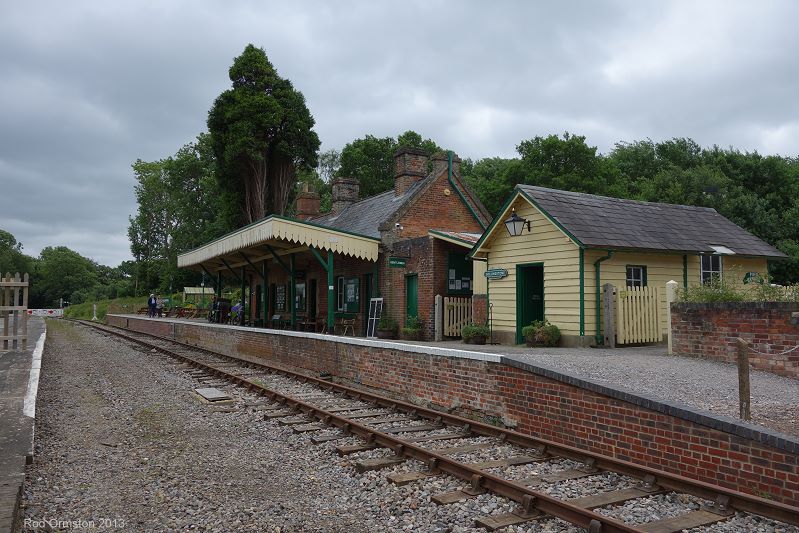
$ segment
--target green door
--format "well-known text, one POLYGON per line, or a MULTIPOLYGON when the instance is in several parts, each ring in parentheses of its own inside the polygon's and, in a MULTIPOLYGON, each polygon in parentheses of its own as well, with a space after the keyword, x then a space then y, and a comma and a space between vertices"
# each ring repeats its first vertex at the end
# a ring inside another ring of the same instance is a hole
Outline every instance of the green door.
POLYGON ((516 291, 517 309, 517 325, 516 343, 523 343, 522 328, 537 320, 544 320, 544 280, 543 263, 533 265, 517 265, 516 277, 517 283, 516 291))
POLYGON ((418 275, 416 274, 406 276, 406 316, 418 316, 418 275))

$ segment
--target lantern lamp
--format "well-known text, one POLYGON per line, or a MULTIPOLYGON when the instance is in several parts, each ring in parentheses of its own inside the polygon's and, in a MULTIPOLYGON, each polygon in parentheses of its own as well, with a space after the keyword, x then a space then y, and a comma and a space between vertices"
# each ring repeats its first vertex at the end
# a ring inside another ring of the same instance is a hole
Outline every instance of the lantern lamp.
POLYGON ((520 217, 515 213, 515 209, 513 209, 510 217, 504 222, 508 231, 511 236, 517 236, 521 235, 524 228, 526 226, 529 233, 531 230, 531 225, 530 221, 520 217))

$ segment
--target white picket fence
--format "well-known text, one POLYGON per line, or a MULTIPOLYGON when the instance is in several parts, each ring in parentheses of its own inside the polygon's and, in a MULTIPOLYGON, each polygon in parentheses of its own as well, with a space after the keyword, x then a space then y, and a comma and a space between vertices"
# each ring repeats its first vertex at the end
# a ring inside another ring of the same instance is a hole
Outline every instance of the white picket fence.
POLYGON ((444 297, 443 324, 444 336, 453 337, 457 337, 461 336, 461 330, 464 325, 472 324, 472 307, 471 298, 467 297, 457 298, 459 297, 444 297))
POLYGON ((661 326, 661 298, 665 297, 663 288, 655 287, 628 287, 616 289, 616 344, 628 344, 658 342, 663 341, 663 332, 661 326))

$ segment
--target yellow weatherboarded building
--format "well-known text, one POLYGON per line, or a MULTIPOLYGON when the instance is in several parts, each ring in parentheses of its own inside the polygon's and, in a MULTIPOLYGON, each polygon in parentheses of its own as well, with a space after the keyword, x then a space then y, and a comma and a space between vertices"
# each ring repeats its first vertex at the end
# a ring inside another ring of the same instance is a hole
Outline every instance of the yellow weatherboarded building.
MULTIPOLYGON (((485 261, 488 280, 487 299, 494 340, 507 344, 524 342, 520 330, 535 320, 545 319, 561 328, 563 345, 602 344, 602 284, 610 283, 622 290, 636 291, 643 287, 664 287, 671 279, 686 287, 716 277, 739 283, 756 274, 766 275, 768 259, 786 258, 784 254, 709 208, 634 201, 518 184, 515 190, 471 252, 473 260, 485 261)), ((664 291, 657 291, 657 316, 662 333, 666 332, 666 300, 664 291)))

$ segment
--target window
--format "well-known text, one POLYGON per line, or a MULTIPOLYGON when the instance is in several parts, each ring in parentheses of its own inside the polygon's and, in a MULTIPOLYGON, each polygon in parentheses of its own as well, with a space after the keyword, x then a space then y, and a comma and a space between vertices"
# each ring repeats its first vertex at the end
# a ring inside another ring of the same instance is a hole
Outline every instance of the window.
POLYGON ((338 277, 336 287, 337 302, 336 309, 338 311, 344 311, 344 286, 345 278, 341 277, 338 277))
POLYGON ((447 284, 447 294, 472 294, 472 274, 473 270, 471 262, 467 260, 466 255, 462 253, 457 253, 449 252, 448 257, 447 284))
POLYGON ((714 255, 701 255, 701 282, 704 284, 714 281, 720 280, 722 275, 722 260, 720 255, 714 255))
POLYGON ((626 268, 626 287, 647 287, 647 271, 646 266, 634 265, 628 265, 626 268))
POLYGON ((358 313, 360 304, 359 291, 360 286, 359 277, 351 278, 339 277, 337 280, 337 310, 343 312, 358 313))
POLYGON ((286 312, 286 285, 281 285, 275 286, 275 312, 286 312))
POLYGON ((296 311, 301 312, 306 312, 306 304, 307 300, 306 295, 306 281, 295 282, 295 307, 296 311))

